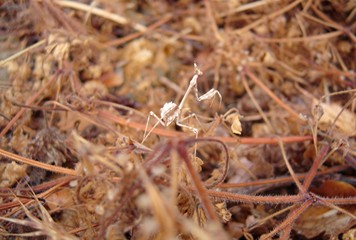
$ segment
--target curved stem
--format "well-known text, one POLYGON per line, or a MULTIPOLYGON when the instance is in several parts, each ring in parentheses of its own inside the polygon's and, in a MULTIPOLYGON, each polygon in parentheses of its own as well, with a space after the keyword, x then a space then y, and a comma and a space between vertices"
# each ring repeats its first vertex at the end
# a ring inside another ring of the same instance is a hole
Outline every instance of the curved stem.
POLYGON ((213 183, 209 185, 206 186, 207 189, 212 188, 221 183, 224 181, 227 175, 229 166, 229 154, 227 146, 222 141, 212 138, 196 138, 192 139, 184 140, 187 145, 194 143, 201 142, 214 142, 219 144, 222 146, 225 153, 225 163, 223 171, 220 178, 213 183))

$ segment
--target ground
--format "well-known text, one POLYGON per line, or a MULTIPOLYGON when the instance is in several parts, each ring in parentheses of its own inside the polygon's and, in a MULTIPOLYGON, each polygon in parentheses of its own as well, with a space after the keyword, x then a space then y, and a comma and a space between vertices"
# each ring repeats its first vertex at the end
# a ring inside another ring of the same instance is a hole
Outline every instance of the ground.
POLYGON ((11 1, 0 2, 0 238, 7 239, 220 239, 354 239, 356 235, 356 179, 355 140, 356 126, 355 55, 356 2, 352 1, 295 0, 169 1, 78 1, 51 0, 11 1))

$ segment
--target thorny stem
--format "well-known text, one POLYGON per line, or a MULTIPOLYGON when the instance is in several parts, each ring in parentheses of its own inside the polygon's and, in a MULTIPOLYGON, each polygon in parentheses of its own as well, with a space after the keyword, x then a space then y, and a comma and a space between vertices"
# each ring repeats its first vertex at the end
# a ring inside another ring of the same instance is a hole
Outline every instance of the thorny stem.
MULTIPOLYGON (((295 219, 292 223, 286 226, 281 232, 279 239, 288 239, 290 238, 290 234, 292 230, 293 226, 293 224, 296 219, 295 219)), ((295 211, 293 208, 292 211, 295 211)))
POLYGON ((266 235, 262 236, 261 239, 261 240, 268 239, 272 238, 276 234, 292 224, 306 209, 312 205, 313 201, 313 199, 309 199, 303 203, 299 208, 291 212, 289 216, 280 224, 272 231, 266 235))
POLYGON ((319 167, 319 166, 323 159, 329 149, 329 145, 325 145, 320 151, 317 157, 314 161, 311 168, 310 169, 303 183, 303 185, 305 189, 309 189, 310 186, 312 181, 314 178, 319 167))
POLYGON ((255 138, 251 138, 245 137, 247 138, 241 138, 236 141, 236 138, 221 137, 217 137, 214 139, 218 139, 226 143, 232 143, 237 142, 241 144, 278 144, 278 139, 282 140, 285 143, 289 143, 302 142, 310 140, 312 140, 312 136, 292 136, 288 137, 267 137, 255 138))
POLYGON ((302 202, 305 198, 304 196, 300 195, 293 195, 287 196, 283 195, 279 196, 253 196, 249 195, 241 194, 226 192, 222 192, 211 190, 207 190, 207 194, 212 197, 225 200, 234 202, 253 203, 273 204, 292 203, 298 203, 302 202))
MULTIPOLYGON (((291 211, 288 217, 272 231, 268 234, 262 237, 261 239, 268 239, 272 237, 280 231, 285 230, 280 238, 284 239, 288 237, 290 233, 291 227, 294 222, 298 217, 301 214, 313 203, 319 203, 338 210, 354 218, 355 216, 334 205, 334 200, 336 200, 336 204, 356 204, 356 198, 340 198, 334 199, 322 198, 312 193, 309 193, 307 190, 315 176, 318 168, 326 154, 329 148, 329 145, 325 145, 321 150, 314 162, 310 170, 307 175, 305 180, 303 186, 298 185, 299 181, 294 175, 293 177, 294 181, 298 186, 300 194, 296 196, 303 196, 305 202, 299 207, 295 206, 291 211)), ((283 145, 281 145, 282 153, 283 157, 286 158, 285 153, 283 153, 283 145)), ((287 165, 288 167, 288 161, 285 159, 287 165)), ((292 169, 291 174, 295 172, 292 169)), ((291 167, 289 165, 288 169, 291 167)))
POLYGON ((323 198, 319 197, 323 203, 326 202, 331 203, 329 204, 342 205, 347 205, 356 204, 356 197, 337 198, 323 198))
MULTIPOLYGON (((311 193, 304 195, 306 201, 299 207, 296 206, 296 203, 290 212, 288 217, 277 227, 271 232, 268 234, 262 237, 261 239, 268 239, 272 237, 279 232, 282 231, 281 239, 286 239, 288 238, 294 222, 298 217, 301 214, 312 204, 321 204, 326 206, 337 210, 349 216, 354 219, 356 219, 356 216, 349 212, 331 203, 331 201, 335 199, 329 198, 323 198, 312 193, 311 193)), ((348 198, 348 201, 345 201, 342 203, 347 204, 356 204, 356 198, 348 198)), ((336 200, 345 200, 345 198, 340 198, 336 200)), ((339 202, 336 204, 340 204, 339 202)))

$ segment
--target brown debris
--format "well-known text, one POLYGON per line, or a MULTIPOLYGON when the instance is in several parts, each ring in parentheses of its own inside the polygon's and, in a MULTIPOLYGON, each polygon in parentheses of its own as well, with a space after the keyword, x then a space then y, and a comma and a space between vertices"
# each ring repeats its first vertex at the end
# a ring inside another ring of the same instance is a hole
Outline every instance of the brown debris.
POLYGON ((64 1, 35 0, 31 1, 5 1, 0 7, 0 238, 12 236, 39 238, 61 239, 268 239, 279 235, 281 239, 336 238, 351 239, 355 234, 355 161, 356 107, 355 100, 356 72, 355 2, 342 0, 328 1, 281 0, 277 1, 190 1, 64 1), (147 118, 151 111, 158 116, 164 103, 180 104, 193 76, 195 63, 203 73, 197 80, 197 91, 188 92, 181 111, 168 110, 185 126, 181 127, 174 121, 167 127, 161 126, 153 116, 147 126, 147 118), (216 89, 222 97, 205 95, 206 100, 198 97, 216 89), (152 128, 156 124, 155 128, 143 142, 144 130, 152 128), (192 128, 199 130, 196 139, 192 128), (68 180, 63 174, 72 175, 68 180))

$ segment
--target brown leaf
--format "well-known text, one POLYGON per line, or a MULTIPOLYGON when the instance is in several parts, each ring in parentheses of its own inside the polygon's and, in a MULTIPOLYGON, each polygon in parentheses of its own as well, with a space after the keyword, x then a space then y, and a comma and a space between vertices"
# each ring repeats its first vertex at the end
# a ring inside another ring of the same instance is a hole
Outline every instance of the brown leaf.
POLYGON ((319 195, 326 197, 352 197, 356 196, 356 188, 351 185, 345 182, 338 181, 334 180, 327 180, 320 186, 316 188, 312 189, 313 192, 319 195))

